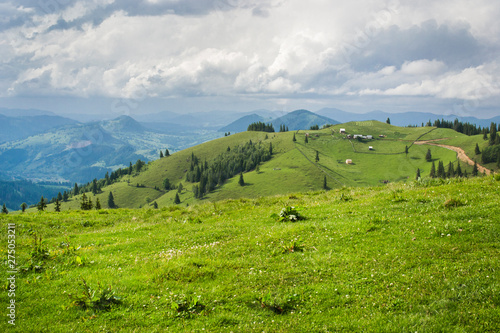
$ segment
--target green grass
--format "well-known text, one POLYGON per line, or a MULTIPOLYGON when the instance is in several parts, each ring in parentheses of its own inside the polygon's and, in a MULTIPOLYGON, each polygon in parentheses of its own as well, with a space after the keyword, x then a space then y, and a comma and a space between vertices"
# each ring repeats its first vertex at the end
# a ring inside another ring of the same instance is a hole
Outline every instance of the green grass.
MULTIPOLYGON (((1 252, 4 256, 2 282, 7 279, 7 223, 16 223, 16 255, 18 267, 39 266, 37 270, 18 272, 16 282, 16 328, 10 327, 5 316, 0 325, 0 331, 39 332, 98 331, 121 332, 161 332, 167 330, 181 332, 332 332, 336 331, 403 332, 498 332, 500 328, 499 242, 500 182, 491 177, 473 179, 429 180, 394 183, 384 186, 339 189, 247 199, 231 199, 185 207, 167 207, 159 209, 44 212, 2 215, 1 252), (122 303, 111 305, 110 312, 76 306, 73 297, 82 293, 82 277, 93 290, 111 288, 122 303), (278 222, 269 216, 287 206, 295 206, 306 219, 292 223, 278 222), (46 258, 34 255, 34 234, 42 237, 42 249, 49 253, 46 258)), ((5 307, 9 300, 4 282, 0 302, 5 307)))

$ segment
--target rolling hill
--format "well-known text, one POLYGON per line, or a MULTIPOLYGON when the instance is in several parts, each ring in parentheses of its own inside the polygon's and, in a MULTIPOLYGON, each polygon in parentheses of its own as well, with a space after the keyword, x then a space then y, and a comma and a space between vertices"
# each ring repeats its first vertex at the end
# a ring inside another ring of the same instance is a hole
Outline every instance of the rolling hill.
MULTIPOLYGON (((487 144, 480 135, 470 137, 452 130, 431 127, 403 128, 375 121, 343 123, 317 131, 299 131, 275 133, 253 132, 244 132, 221 138, 177 152, 168 157, 149 162, 140 173, 133 172, 124 176, 111 185, 101 189, 102 193, 95 195, 106 208, 107 198, 111 190, 118 206, 124 208, 137 208, 150 206, 155 202, 161 207, 174 205, 174 200, 177 194, 183 206, 195 204, 205 201, 216 201, 239 198, 251 198, 296 192, 323 190, 325 180, 328 189, 363 186, 375 186, 414 179, 418 169, 423 177, 429 175, 433 163, 425 160, 426 153, 430 149, 435 166, 440 160, 447 167, 451 163, 456 169, 459 163, 462 171, 472 172, 472 166, 458 160, 455 151, 433 145, 414 145, 415 140, 443 140, 446 144, 464 147, 467 154, 474 157, 474 148, 476 143, 483 147, 487 144), (193 183, 185 181, 194 155, 203 164, 211 166, 217 158, 228 156, 228 151, 236 151, 249 142, 263 149, 268 149, 272 146, 272 158, 243 174, 246 186, 239 186, 237 177, 232 177, 218 185, 201 199, 195 198, 194 185, 199 186, 198 182, 193 183), (348 140, 345 134, 339 134, 340 128, 345 128, 348 134, 372 135, 374 140, 348 140), (183 190, 164 190, 163 184, 166 177, 174 188, 182 184, 183 190), (345 164, 348 159, 352 160, 352 164, 345 164), (309 142, 305 142, 306 134, 309 142), (404 153, 408 146, 408 154, 404 153)), ((80 195, 62 204, 62 209, 79 209, 80 195)), ((485 165, 489 169, 497 167, 493 164, 485 165)))

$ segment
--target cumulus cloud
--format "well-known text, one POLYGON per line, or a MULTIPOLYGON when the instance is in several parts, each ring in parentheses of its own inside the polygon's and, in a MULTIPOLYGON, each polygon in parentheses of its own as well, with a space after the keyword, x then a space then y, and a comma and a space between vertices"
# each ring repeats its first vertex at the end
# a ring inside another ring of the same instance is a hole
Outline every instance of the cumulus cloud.
POLYGON ((284 99, 307 95, 308 99, 369 96, 431 96, 438 99, 459 99, 490 98, 498 95, 498 53, 500 42, 492 31, 500 31, 495 15, 500 14, 500 5, 484 0, 472 4, 464 0, 436 2, 430 1, 415 2, 407 0, 346 1, 216 0, 113 0, 47 1, 26 0, 0 3, 0 54, 2 58, 0 82, 1 96, 58 95, 89 97, 132 98, 137 95, 164 98, 189 98, 193 96, 223 96, 284 99))

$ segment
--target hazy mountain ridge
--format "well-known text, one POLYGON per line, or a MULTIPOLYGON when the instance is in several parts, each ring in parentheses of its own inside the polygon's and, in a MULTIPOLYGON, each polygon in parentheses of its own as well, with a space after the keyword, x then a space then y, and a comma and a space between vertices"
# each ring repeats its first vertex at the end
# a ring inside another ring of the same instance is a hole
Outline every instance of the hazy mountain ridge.
POLYGON ((79 124, 77 121, 67 118, 55 115, 28 115, 12 117, 0 114, 0 143, 15 140, 19 140, 27 137, 46 132, 46 131, 63 126, 79 124))

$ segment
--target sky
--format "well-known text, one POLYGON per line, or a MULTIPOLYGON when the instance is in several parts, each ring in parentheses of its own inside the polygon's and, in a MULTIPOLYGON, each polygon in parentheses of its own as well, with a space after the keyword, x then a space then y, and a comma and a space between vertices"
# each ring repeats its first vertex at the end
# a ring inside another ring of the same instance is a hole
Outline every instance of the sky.
POLYGON ((0 106, 12 108, 36 108, 62 113, 130 114, 149 113, 168 110, 180 113, 215 110, 248 111, 261 108, 286 112, 304 108, 313 111, 328 107, 361 113, 376 110, 391 112, 418 111, 487 118, 500 115, 500 2, 491 0, 350 0, 267 0, 29 0, 13 1, 0 1, 0 106))

